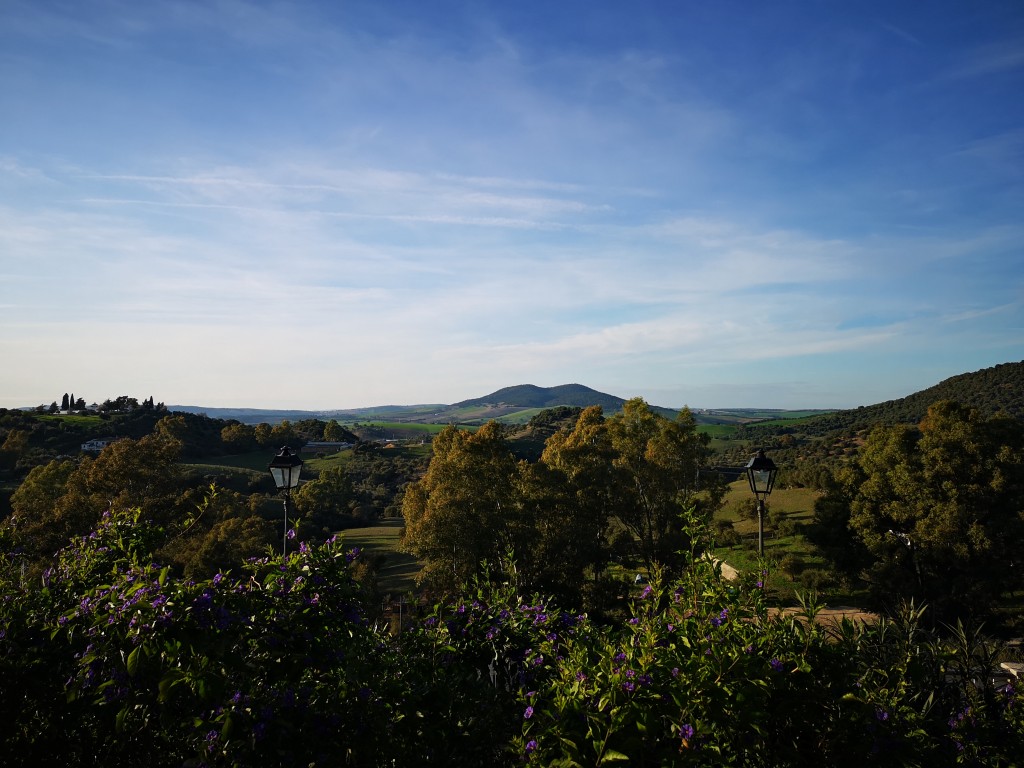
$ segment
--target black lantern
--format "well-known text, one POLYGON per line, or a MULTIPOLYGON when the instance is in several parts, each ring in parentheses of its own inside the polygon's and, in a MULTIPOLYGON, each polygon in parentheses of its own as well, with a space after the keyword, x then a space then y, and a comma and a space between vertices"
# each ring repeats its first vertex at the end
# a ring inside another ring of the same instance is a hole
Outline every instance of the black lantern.
POLYGON ((746 470, 751 490, 756 497, 760 498, 770 495, 779 470, 774 462, 766 456, 762 448, 746 465, 746 470))
POLYGON ((758 507, 758 554, 763 556, 763 520, 766 498, 772 491, 778 472, 778 468, 770 458, 766 457, 762 448, 746 465, 746 471, 751 490, 757 499, 758 507))
POLYGON ((284 506, 285 516, 284 523, 283 554, 287 554, 288 518, 290 495, 290 491, 298 486, 303 462, 289 447, 283 446, 268 467, 278 490, 284 490, 284 506))

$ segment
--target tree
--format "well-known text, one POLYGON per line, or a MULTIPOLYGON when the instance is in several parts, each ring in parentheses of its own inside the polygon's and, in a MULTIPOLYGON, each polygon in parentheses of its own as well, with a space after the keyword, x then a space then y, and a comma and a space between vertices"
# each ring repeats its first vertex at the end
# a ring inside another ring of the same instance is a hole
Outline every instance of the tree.
POLYGON ((61 406, 61 410, 65 411, 69 411, 69 393, 64 393, 61 406))
POLYGON ((239 564, 249 557, 254 557, 264 553, 269 546, 279 546, 279 541, 271 523, 255 515, 228 517, 213 524, 197 544, 189 552, 190 557, 184 566, 184 574, 189 577, 208 578, 220 569, 239 564))
POLYGON ((930 602, 940 615, 969 613, 990 608, 999 595, 1022 584, 1019 544, 1024 533, 1024 429, 1018 421, 1000 416, 984 419, 978 411, 948 400, 932 405, 917 429, 906 426, 884 427, 872 432, 857 461, 858 473, 849 480, 850 526, 877 560, 871 573, 876 589, 888 595, 912 595, 930 602))
POLYGON ((699 516, 708 520, 721 503, 724 495, 724 484, 717 474, 700 475, 709 460, 708 437, 698 432, 692 413, 684 408, 673 422, 653 412, 640 397, 625 402, 621 412, 610 419, 608 425, 612 446, 616 453, 613 465, 621 474, 627 497, 618 510, 618 519, 636 538, 641 560, 651 570, 656 562, 665 566, 682 563, 676 554, 689 549, 690 537, 680 515, 686 508, 693 507, 699 516))
MULTIPOLYGON (((596 582, 610 557, 611 521, 623 508, 626 500, 621 474, 613 463, 617 455, 601 406, 591 406, 581 412, 571 430, 556 432, 547 440, 538 467, 530 475, 534 482, 548 486, 550 495, 558 499, 554 510, 538 514, 537 526, 542 534, 538 538, 541 562, 556 570, 565 568, 564 586, 584 587, 583 576, 588 570, 596 582), (554 477, 541 473, 540 467, 546 468, 554 477)), ((553 591, 560 578, 556 572, 541 578, 538 587, 553 591)))
POLYGON ((292 496, 298 514, 315 528, 330 531, 339 529, 352 520, 350 513, 354 498, 352 483, 343 467, 331 467, 321 471, 317 478, 301 485, 292 496))
POLYGON ((289 420, 285 419, 272 428, 270 434, 270 440, 273 445, 280 446, 291 445, 295 443, 297 436, 289 420))
POLYGON ((221 433, 221 439, 227 449, 234 452, 241 453, 250 451, 255 449, 258 444, 256 438, 255 431, 251 425, 235 422, 222 428, 221 433))
POLYGON ((254 436, 259 446, 263 447, 272 443, 272 429, 268 423, 259 423, 254 428, 254 436))
MULTIPOLYGON (((70 460, 53 460, 46 464, 34 467, 11 497, 12 514, 4 524, 14 531, 16 538, 21 538, 22 529, 30 535, 53 517, 55 508, 64 494, 69 477, 77 468, 75 462, 70 460)), ((63 537, 57 544, 66 543, 63 537)))
POLYGON ((483 560, 498 562, 510 535, 509 520, 515 508, 513 492, 516 465, 499 423, 491 421, 472 434, 449 425, 433 440, 433 457, 424 477, 410 486, 402 503, 406 524, 404 545, 408 549, 426 562, 422 578, 441 589, 450 589, 478 573, 483 560))
POLYGON ((181 468, 177 461, 180 451, 180 443, 149 435, 137 441, 121 440, 111 444, 94 459, 85 458, 76 466, 71 462, 52 462, 43 468, 35 468, 12 498, 12 516, 20 545, 36 557, 48 557, 73 537, 88 532, 107 510, 140 507, 146 516, 160 523, 176 520, 182 485, 181 468))
POLYGON ((343 440, 346 433, 345 431, 336 420, 333 419, 325 425, 323 432, 323 440, 331 442, 335 442, 343 440))

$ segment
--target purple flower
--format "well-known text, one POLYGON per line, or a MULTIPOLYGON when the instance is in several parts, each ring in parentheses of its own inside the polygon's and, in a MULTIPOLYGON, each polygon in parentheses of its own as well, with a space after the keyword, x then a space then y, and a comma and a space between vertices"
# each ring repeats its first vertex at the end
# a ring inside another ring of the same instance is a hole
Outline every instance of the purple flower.
POLYGON ((693 726, 687 723, 685 723, 680 726, 680 734, 681 738, 684 742, 689 740, 693 738, 695 732, 693 726))
POLYGON ((287 532, 286 536, 288 540, 293 540, 296 536, 296 531, 293 529, 289 529, 287 532))
POLYGON ((763 588, 764 585, 762 580, 758 580, 755 586, 759 589, 763 588))
POLYGON ((627 693, 631 693, 635 690, 636 686, 635 682, 628 680, 622 683, 622 687, 627 693))
POLYGON ((525 750, 527 754, 528 754, 536 750, 538 745, 536 740, 531 740, 526 743, 525 750))
POLYGON ((524 719, 529 719, 533 716, 534 712, 534 708, 531 706, 527 706, 525 710, 523 715, 524 719))
POLYGON ((653 593, 653 589, 650 585, 646 585, 640 596, 642 600, 649 597, 653 593))
POLYGON ((881 722, 886 722, 889 718, 889 713, 881 708, 876 708, 876 719, 881 722))
POLYGON ((614 661, 618 662, 622 662, 626 660, 626 655, 624 652, 620 652, 614 656, 614 661))
POLYGON ((214 586, 218 586, 224 578, 222 573, 218 573, 214 575, 212 582, 214 586))
POLYGON ((678 677, 680 673, 680 669, 677 667, 675 667, 671 670, 671 674, 673 678, 678 678, 678 677))
POLYGON ((773 659, 769 663, 773 671, 777 672, 781 672, 784 668, 783 662, 778 659, 773 659))
POLYGON ((629 619, 628 622, 629 624, 635 626, 639 624, 639 619, 634 617, 634 618, 629 619))

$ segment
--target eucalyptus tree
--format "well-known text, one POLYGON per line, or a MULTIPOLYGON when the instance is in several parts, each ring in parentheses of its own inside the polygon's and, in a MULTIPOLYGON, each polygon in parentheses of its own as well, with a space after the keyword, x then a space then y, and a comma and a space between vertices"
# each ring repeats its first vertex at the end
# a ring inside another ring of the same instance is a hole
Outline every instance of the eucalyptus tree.
POLYGON ((692 541, 688 526, 683 519, 683 511, 692 508, 699 518, 707 522, 721 503, 725 492, 724 483, 718 475, 704 472, 710 460, 709 437, 699 431, 690 409, 681 410, 674 421, 656 413, 639 397, 625 402, 622 411, 608 420, 608 429, 615 456, 611 464, 616 471, 615 478, 625 496, 617 505, 616 518, 635 537, 641 561, 651 570, 656 563, 673 567, 683 561, 677 555, 689 549, 692 541))
POLYGON ((478 573, 482 561, 498 562, 508 545, 509 521, 517 506, 514 500, 516 462, 506 443, 503 428, 496 422, 489 422, 474 433, 448 426, 437 435, 433 442, 433 457, 423 478, 409 486, 402 502, 405 526, 404 547, 425 561, 423 578, 438 589, 451 589, 478 573))

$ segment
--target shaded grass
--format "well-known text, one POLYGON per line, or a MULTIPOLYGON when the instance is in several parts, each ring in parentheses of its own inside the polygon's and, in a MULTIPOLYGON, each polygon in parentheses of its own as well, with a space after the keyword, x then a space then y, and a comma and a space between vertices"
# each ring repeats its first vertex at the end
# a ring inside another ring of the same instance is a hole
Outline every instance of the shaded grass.
POLYGON ((206 457, 194 460, 191 464, 223 468, 240 468, 255 471, 269 473, 268 466, 276 454, 276 449, 263 448, 256 451, 240 454, 206 457))
POLYGON ((338 534, 347 547, 360 547, 365 558, 381 557, 378 572, 378 589, 382 595, 391 595, 395 597, 413 592, 416 586, 415 579, 423 567, 414 556, 399 551, 400 537, 404 527, 404 521, 400 519, 389 519, 368 527, 348 529, 338 534))

